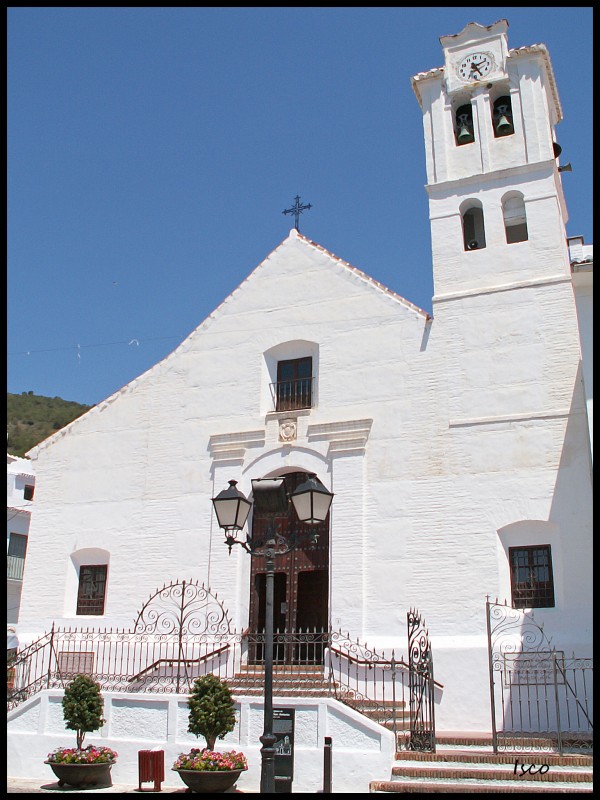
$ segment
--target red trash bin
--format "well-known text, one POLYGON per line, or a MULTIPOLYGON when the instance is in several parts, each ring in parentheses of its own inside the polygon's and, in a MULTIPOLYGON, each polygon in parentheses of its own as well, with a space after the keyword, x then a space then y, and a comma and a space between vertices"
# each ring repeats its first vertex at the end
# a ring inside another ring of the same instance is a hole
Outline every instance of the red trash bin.
POLYGON ((139 791, 144 791, 141 786, 142 782, 154 782, 154 791, 161 791, 161 784, 164 780, 164 750, 143 750, 138 752, 139 784, 139 791))

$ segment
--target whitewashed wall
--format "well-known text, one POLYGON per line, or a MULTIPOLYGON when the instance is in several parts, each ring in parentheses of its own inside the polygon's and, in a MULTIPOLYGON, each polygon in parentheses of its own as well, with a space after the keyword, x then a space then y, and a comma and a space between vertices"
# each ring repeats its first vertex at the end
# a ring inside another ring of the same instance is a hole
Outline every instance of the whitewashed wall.
MULTIPOLYGON (((314 793, 323 789, 323 749, 325 736, 332 737, 332 780, 334 792, 367 793, 370 780, 389 780, 394 754, 393 734, 334 700, 274 699, 274 707, 295 708, 294 769, 293 791, 314 793)), ((187 732, 188 720, 187 698, 180 695, 138 695, 104 692, 106 725, 96 733, 87 734, 84 744, 101 744, 117 751, 118 759, 111 772, 113 784, 138 785, 138 750, 162 749, 165 753, 165 786, 184 787, 181 778, 170 770, 178 755, 195 747, 204 747, 205 743, 187 732)), ((34 778, 51 783, 55 781, 51 768, 43 763, 50 751, 61 746, 74 747, 75 732, 65 729, 61 705, 62 691, 46 690, 8 714, 8 745, 7 758, 10 776, 34 778)), ((258 791, 260 786, 260 736, 263 730, 263 710, 260 704, 248 698, 241 698, 237 705, 237 724, 233 732, 217 742, 216 750, 241 750, 248 759, 249 769, 241 775, 236 786, 243 791, 258 791)))
POLYGON ((588 422, 590 445, 590 451, 593 455, 593 249, 590 245, 582 248, 584 257, 588 259, 587 263, 573 266, 573 283, 579 323, 582 357, 582 373, 585 390, 586 405, 588 422))
POLYGON ((544 611, 555 640, 570 650, 589 641, 591 496, 583 399, 577 381, 579 346, 572 290, 567 282, 472 295, 437 304, 435 321, 294 233, 171 356, 35 450, 38 487, 21 613, 21 633, 33 637, 53 624, 130 627, 147 597, 164 584, 183 579, 204 581, 220 597, 239 631, 247 626, 250 559, 239 547, 229 556, 212 512, 211 498, 235 478, 248 496, 252 479, 296 469, 314 471, 335 494, 332 513, 330 604, 331 625, 368 644, 406 654, 406 611, 414 606, 423 613, 436 646, 436 678, 446 687, 438 721, 446 729, 489 730, 489 713, 485 704, 485 596, 510 596, 505 550, 499 546, 499 530, 524 519, 553 522, 557 545, 567 533, 572 546, 553 548, 558 607, 544 611), (297 416, 297 439, 283 444, 279 438, 280 415, 264 412, 265 354, 281 343, 297 341, 319 342, 318 407, 297 416), (90 556, 109 563, 107 612, 101 617, 74 617, 77 563, 95 563, 90 556), (479 690, 453 704, 476 665, 479 690), (478 656, 454 647, 455 637, 477 637, 478 656), (316 284, 320 303, 312 303, 316 284))
POLYGON ((130 626, 147 597, 164 584, 183 579, 204 582, 220 597, 239 631, 248 625, 250 557, 238 548, 229 556, 212 512, 211 499, 234 478, 249 496, 252 479, 298 470, 313 471, 335 494, 330 518, 330 624, 369 645, 406 655, 406 611, 420 609, 434 641, 435 678, 444 685, 437 719, 441 730, 488 731, 485 598, 510 598, 508 546, 551 543, 557 606, 537 613, 557 647, 588 656, 591 643, 591 505, 590 452, 585 397, 580 378, 581 346, 565 232, 566 210, 551 138, 561 112, 545 47, 511 50, 508 72, 516 134, 499 140, 490 135, 490 99, 481 86, 473 93, 474 117, 480 121, 476 165, 456 146, 440 69, 422 76, 415 85, 423 108, 434 271, 434 319, 294 231, 169 357, 31 452, 39 479, 21 611, 21 634, 32 639, 52 625, 130 626), (316 406, 307 412, 278 414, 268 410, 276 360, 310 354, 317 369, 316 406), (74 617, 78 563, 108 563, 108 600, 102 617, 74 617), (529 241, 506 245, 502 197, 515 188, 525 196, 529 241), (461 202, 474 197, 484 205, 487 248, 465 252, 461 224, 461 202))

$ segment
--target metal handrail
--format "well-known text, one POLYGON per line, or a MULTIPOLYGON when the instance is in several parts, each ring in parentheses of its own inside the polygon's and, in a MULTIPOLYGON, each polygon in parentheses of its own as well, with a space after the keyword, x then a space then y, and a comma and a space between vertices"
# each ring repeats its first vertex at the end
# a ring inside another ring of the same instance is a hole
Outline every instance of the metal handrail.
MULTIPOLYGON (((407 670, 409 669, 409 665, 402 659, 398 660, 394 659, 386 659, 382 658, 376 661, 365 659, 358 659, 350 654, 338 649, 333 646, 330 646, 330 651, 358 665, 377 666, 384 664, 396 667, 400 666, 407 670)), ((433 683, 437 688, 441 689, 445 688, 443 684, 433 679, 433 683)))
POLYGON ((215 649, 209 653, 195 659, 177 658, 163 658, 159 659, 144 669, 134 676, 128 679, 128 682, 133 682, 139 679, 145 674, 156 668, 161 664, 166 664, 171 666, 175 663, 180 664, 182 663, 188 665, 202 663, 230 649, 230 645, 224 645, 223 647, 215 649))

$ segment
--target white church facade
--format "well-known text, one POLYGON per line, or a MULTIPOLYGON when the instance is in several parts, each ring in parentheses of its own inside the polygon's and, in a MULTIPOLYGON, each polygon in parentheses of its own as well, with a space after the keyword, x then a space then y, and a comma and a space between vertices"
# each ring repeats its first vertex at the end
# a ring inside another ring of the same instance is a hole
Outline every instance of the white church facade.
MULTIPOLYGON (((487 598, 517 614, 511 637, 518 643, 532 614, 558 652, 587 659, 592 649, 592 489, 591 248, 565 236, 567 216, 554 128, 563 116, 549 55, 543 44, 509 50, 506 20, 487 27, 470 23, 460 34, 441 38, 445 65, 411 79, 423 115, 434 278, 433 316, 294 230, 170 356, 29 452, 37 482, 20 608, 19 639, 23 647, 55 629, 133 629, 141 609, 162 588, 187 582, 204 586, 226 612, 229 628, 240 632, 240 658, 252 660, 242 636, 260 635, 265 619, 265 561, 235 546, 229 551, 210 502, 232 480, 252 500, 252 480, 284 476, 290 490, 312 472, 335 497, 315 548, 303 545, 275 564, 275 627, 282 632, 319 631, 319 680, 331 676, 332 632, 357 643, 357 664, 376 652, 408 663, 407 612, 415 608, 424 618, 433 657, 435 730, 439 733, 490 734, 494 725, 490 703, 491 641, 487 598)), ((368 791, 364 776, 384 777, 396 745, 388 729, 331 695, 322 701, 288 694, 275 703, 297 709, 296 790, 318 790, 323 735, 333 735, 339 791, 368 791)), ((161 745, 169 757, 194 745, 185 732, 185 696, 128 691, 107 679, 110 703, 103 741, 131 756, 130 780, 137 774, 136 750, 161 745), (142 711, 137 735, 125 726, 136 702, 142 711)), ((39 687, 9 713, 9 751, 13 770, 33 775, 32 737, 42 755, 71 739, 60 728, 59 687, 39 687)), ((240 696, 240 729, 224 741, 248 752, 252 768, 238 786, 257 784, 261 698, 240 696)), ((82 639, 64 648, 63 669, 106 673, 92 665, 99 652, 82 639)), ((293 667, 299 650, 281 645, 279 660, 293 667)), ((261 520, 251 514, 243 534, 258 535, 261 520)))

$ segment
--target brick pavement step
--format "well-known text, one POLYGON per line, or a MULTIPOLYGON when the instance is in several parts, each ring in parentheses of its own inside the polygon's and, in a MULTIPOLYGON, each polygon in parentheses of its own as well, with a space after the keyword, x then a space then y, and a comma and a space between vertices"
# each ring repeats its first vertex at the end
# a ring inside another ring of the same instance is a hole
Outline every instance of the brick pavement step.
POLYGON ((545 763, 551 766, 575 767, 580 766, 593 766, 593 756, 588 754, 577 754, 561 755, 553 753, 534 751, 505 752, 497 753, 462 749, 448 750, 433 753, 414 751, 400 751, 396 753, 396 760, 409 761, 436 762, 488 763, 493 764, 514 764, 516 758, 521 763, 534 763, 538 764, 545 763))
POLYGON ((412 780, 403 782, 397 781, 371 781, 369 787, 369 793, 459 793, 463 794, 474 793, 519 793, 523 792, 534 793, 593 793, 593 788, 591 784, 547 784, 499 782, 488 781, 479 783, 460 780, 455 782, 443 781, 412 780))
MULTIPOLYGON (((486 747, 478 749, 467 744, 453 749, 439 750, 435 753, 405 751, 397 752, 391 772, 391 780, 371 781, 369 793, 514 793, 518 792, 591 793, 593 789, 593 758, 591 754, 562 755, 539 751, 493 753, 486 747)), ((462 741, 475 739, 476 737, 453 737, 462 741)))
POLYGON ((522 762, 510 764, 493 764, 467 765, 463 763, 448 763, 441 766, 435 765, 424 766, 413 762, 392 766, 392 777, 440 779, 458 779, 491 780, 544 781, 548 783, 556 782, 591 783, 593 779, 593 772, 585 768, 567 770, 563 767, 553 767, 539 761, 530 771, 531 762, 522 762))

